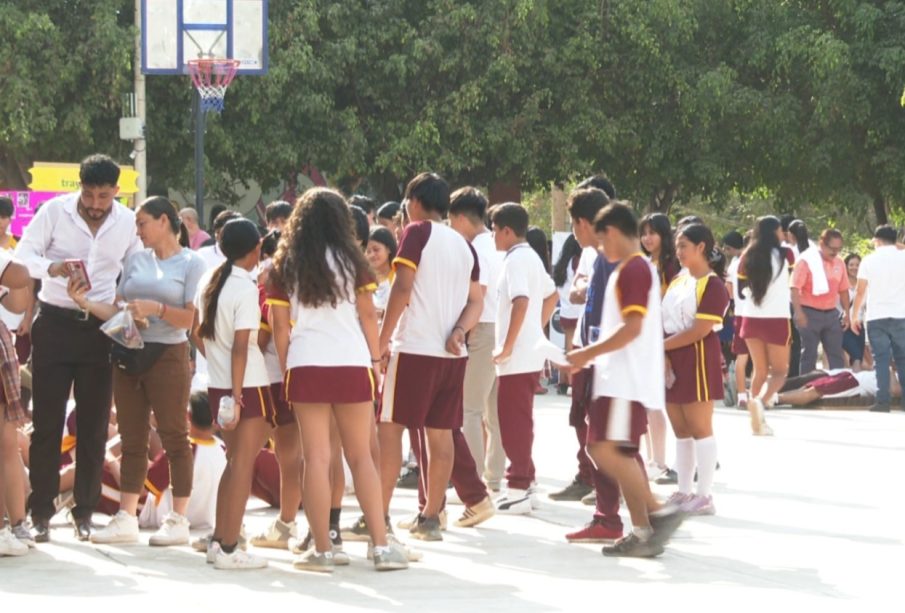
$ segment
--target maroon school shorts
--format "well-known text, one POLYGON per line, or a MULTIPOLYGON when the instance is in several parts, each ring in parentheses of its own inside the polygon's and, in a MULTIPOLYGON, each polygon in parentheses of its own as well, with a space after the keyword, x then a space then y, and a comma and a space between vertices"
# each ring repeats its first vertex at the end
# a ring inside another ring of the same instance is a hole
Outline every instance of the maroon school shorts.
POLYGON ((597 397, 588 408, 588 442, 601 442, 608 441, 621 443, 625 446, 635 448, 639 447, 641 436, 646 433, 648 424, 647 409, 639 402, 603 397, 597 397))
POLYGON ((463 393, 465 369, 468 358, 451 358, 399 353, 391 356, 383 386, 382 402, 380 409, 380 422, 391 422, 411 428, 460 429, 463 422, 463 393))
MULTIPOLYGON (((274 409, 270 387, 242 388, 242 395, 243 407, 240 414, 240 420, 245 419, 262 417, 274 426, 274 409)), ((232 395, 232 389, 208 388, 210 410, 214 421, 217 420, 221 398, 232 395)))
POLYGON ((722 354, 718 336, 712 332, 703 339, 692 344, 666 352, 675 377, 675 382, 672 387, 666 389, 666 402, 673 404, 682 404, 721 400, 724 394, 722 375, 722 354))
POLYGON ((276 427, 294 424, 296 423, 295 416, 284 391, 284 387, 282 382, 272 383, 270 387, 271 391, 271 397, 274 407, 274 423, 276 427))
POLYGON ((748 339, 759 340, 768 344, 784 346, 789 344, 791 340, 791 326, 789 318, 761 318, 745 317, 740 332, 741 339, 748 339))
POLYGON ((822 396, 837 394, 859 387, 858 380, 849 372, 843 372, 837 374, 825 376, 811 381, 807 386, 812 388, 819 392, 822 396))
POLYGON ((373 375, 370 368, 359 366, 303 366, 291 368, 287 373, 284 384, 288 401, 292 403, 321 404, 352 404, 373 402, 375 392, 373 375))

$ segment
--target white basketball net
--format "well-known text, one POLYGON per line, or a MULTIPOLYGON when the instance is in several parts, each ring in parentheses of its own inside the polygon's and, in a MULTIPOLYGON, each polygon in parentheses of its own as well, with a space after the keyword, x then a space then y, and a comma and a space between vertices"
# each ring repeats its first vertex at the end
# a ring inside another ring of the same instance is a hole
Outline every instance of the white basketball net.
POLYGON ((201 107, 203 111, 223 112, 224 104, 224 97, 227 89, 234 78, 240 64, 240 60, 222 59, 199 59, 188 61, 188 69, 194 86, 199 93, 201 100, 201 107))

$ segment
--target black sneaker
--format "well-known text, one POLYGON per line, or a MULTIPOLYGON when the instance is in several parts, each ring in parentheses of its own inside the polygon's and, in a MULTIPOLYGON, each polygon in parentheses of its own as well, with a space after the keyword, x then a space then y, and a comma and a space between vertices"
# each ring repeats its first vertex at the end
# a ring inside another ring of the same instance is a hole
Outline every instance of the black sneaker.
POLYGON ((549 494, 549 498, 556 501, 579 501, 588 494, 593 491, 594 488, 582 482, 576 477, 571 483, 562 490, 549 494))
POLYGON ((439 517, 427 517, 419 515, 417 523, 410 529, 410 533, 413 538, 426 541, 443 541, 439 517))
POLYGON ((615 544, 602 547, 602 555, 609 557, 626 557, 649 558, 655 557, 661 555, 664 551, 663 546, 655 542, 652 538, 647 541, 641 541, 639 537, 633 533, 632 533, 618 540, 615 544))
POLYGON ((654 533, 649 541, 657 545, 662 549, 677 530, 685 519, 687 515, 683 512, 677 506, 662 513, 654 514, 649 514, 649 521, 654 533))
POLYGON ((655 480, 655 483, 659 485, 670 485, 677 484, 678 478, 676 471, 668 467, 665 472, 655 480))
POLYGON ((877 403, 873 405, 868 409, 871 412, 875 412, 890 413, 890 405, 882 403, 877 403))
POLYGON ((419 482, 419 468, 416 466, 407 468, 397 480, 396 487, 402 489, 408 489, 417 490, 419 482))

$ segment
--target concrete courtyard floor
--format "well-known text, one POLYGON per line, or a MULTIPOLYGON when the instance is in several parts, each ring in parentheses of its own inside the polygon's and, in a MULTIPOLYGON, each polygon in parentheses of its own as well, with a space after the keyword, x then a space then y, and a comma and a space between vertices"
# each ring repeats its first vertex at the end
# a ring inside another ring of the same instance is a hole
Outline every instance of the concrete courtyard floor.
MULTIPOLYGON (((873 611, 904 611, 902 579, 905 568, 905 413, 882 414, 859 411, 774 411, 767 416, 777 435, 772 438, 751 437, 745 412, 718 408, 716 422, 721 467, 715 489, 717 516, 691 519, 683 525, 666 554, 655 560, 605 559, 598 545, 568 545, 563 534, 589 520, 592 507, 550 501, 545 494, 567 484, 574 472, 576 442, 567 424, 568 398, 550 395, 537 398, 535 457, 540 487, 540 508, 530 516, 494 518, 476 529, 449 528, 443 543, 417 543, 425 558, 405 572, 376 573, 366 559, 364 543, 347 543, 353 564, 327 577, 294 571, 289 552, 257 550, 272 562, 266 571, 217 572, 188 547, 161 549, 146 546, 95 546, 75 541, 63 517, 58 515, 52 541, 23 558, 0 558, 0 611, 122 611, 293 610, 467 611, 510 610, 526 613, 561 610, 603 610, 616 604, 642 611, 679 607, 683 610, 757 609, 853 611, 869 605, 873 611)), ((250 534, 265 526, 276 513, 251 500, 245 522, 250 534)), ((393 502, 394 522, 416 508, 413 491, 398 491, 393 502)), ((347 497, 344 524, 357 518, 356 501, 347 497)), ((449 515, 456 518, 462 507, 452 505, 449 515)), ((671 488, 654 486, 664 498, 671 488)))

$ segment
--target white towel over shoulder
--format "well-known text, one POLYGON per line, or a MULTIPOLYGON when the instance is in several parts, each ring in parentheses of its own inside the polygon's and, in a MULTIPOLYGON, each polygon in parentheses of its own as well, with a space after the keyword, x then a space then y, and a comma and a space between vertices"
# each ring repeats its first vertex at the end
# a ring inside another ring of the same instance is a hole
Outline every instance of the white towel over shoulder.
POLYGON ((811 274, 812 286, 812 292, 814 296, 818 296, 826 294, 830 291, 821 253, 818 247, 811 247, 804 252, 800 256, 807 264, 811 274))

